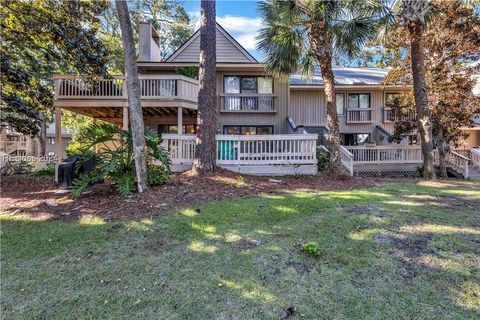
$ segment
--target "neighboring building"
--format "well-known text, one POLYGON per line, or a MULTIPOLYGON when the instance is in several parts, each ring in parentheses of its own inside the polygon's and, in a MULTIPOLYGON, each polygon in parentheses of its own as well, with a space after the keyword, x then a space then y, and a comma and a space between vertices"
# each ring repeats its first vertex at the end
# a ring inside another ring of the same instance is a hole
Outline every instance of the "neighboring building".
MULTIPOLYGON (((264 65, 252 56, 217 23, 216 33, 217 63, 217 134, 224 135, 249 135, 251 140, 268 140, 267 134, 279 139, 276 135, 309 133, 324 134, 328 131, 323 83, 319 71, 315 70, 313 78, 307 80, 295 74, 288 79, 272 77, 266 74, 264 65)), ((160 61, 158 35, 151 25, 142 23, 139 32, 140 49, 138 65, 141 85, 141 95, 145 124, 160 134, 196 134, 198 81, 178 74, 177 68, 198 66, 200 36, 198 31, 170 56, 164 62, 160 61)), ((337 107, 340 119, 340 131, 344 148, 345 163, 358 160, 357 153, 352 154, 346 149, 374 142, 378 145, 390 145, 404 148, 420 144, 417 135, 409 136, 400 143, 389 144, 388 139, 393 132, 395 115, 388 106, 388 101, 401 91, 411 90, 411 86, 386 86, 381 84, 388 71, 387 69, 356 68, 335 68, 337 107)), ((69 76, 56 76, 55 106, 57 121, 61 116, 61 110, 65 109, 128 128, 128 104, 123 76, 102 80, 92 88, 81 79, 69 76)), ((246 142, 235 152, 240 153, 250 149, 249 154, 258 154, 249 163, 261 158, 258 150, 262 149, 264 154, 271 152, 272 148, 280 149, 273 143, 268 146, 258 144, 250 148, 246 142)), ((233 138, 229 141, 248 141, 243 138, 233 138)), ((192 144, 187 147, 191 156, 192 144)), ((228 159, 224 157, 222 161, 229 164, 228 159)), ((271 156, 271 161, 275 162, 276 156, 271 156)), ((415 153, 418 161, 421 153, 415 153)), ((224 136, 217 139, 226 140, 224 136)))
MULTIPOLYGON (((46 137, 46 142, 45 151, 46 155, 52 156, 56 156, 57 151, 56 148, 55 125, 55 122, 51 122, 47 128, 46 137)), ((66 158, 67 154, 65 149, 66 149, 72 138, 72 135, 64 128, 63 127, 61 131, 62 149, 62 158, 66 158)))
MULTIPOLYGON (((0 132, 0 151, 2 155, 23 156, 38 156, 40 148, 38 138, 34 138, 30 136, 19 133, 9 128, 6 128, 0 132)), ((53 121, 47 128, 46 142, 45 151, 46 155, 52 156, 56 156, 55 139, 55 124, 53 121)), ((68 145, 71 139, 71 135, 64 129, 62 129, 61 137, 62 141, 62 157, 66 158, 66 153, 65 149, 68 145)))
POLYGON ((8 127, 0 132, 0 151, 2 155, 22 156, 31 155, 35 154, 35 141, 30 136, 26 136, 22 134, 18 133, 8 127))
MULTIPOLYGON (((467 149, 476 148, 480 148, 480 114, 476 114, 473 119, 475 126, 471 128, 464 128, 464 131, 468 133, 469 134, 467 138, 465 139, 464 143, 463 148, 469 150, 467 149)), ((477 82, 476 86, 473 88, 473 92, 475 96, 480 96, 480 74, 476 75, 477 82)), ((473 64, 479 64, 480 62, 476 62, 473 64)))

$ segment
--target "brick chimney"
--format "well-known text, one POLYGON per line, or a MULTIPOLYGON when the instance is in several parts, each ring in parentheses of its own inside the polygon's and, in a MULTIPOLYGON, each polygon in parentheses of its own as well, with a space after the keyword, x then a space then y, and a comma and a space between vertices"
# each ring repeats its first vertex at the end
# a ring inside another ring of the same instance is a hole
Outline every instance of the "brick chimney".
POLYGON ((160 46, 159 42, 160 40, 157 32, 153 26, 149 23, 143 22, 139 22, 139 62, 160 62, 160 46))

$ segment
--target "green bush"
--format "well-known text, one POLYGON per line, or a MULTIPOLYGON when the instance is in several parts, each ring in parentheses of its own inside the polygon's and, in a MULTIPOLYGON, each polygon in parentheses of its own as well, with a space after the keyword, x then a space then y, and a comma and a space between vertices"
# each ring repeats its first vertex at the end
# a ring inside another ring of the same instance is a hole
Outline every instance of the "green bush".
MULTIPOLYGON (((135 160, 132 136, 130 131, 124 130, 112 124, 102 122, 102 123, 93 124, 89 127, 85 129, 79 142, 85 146, 87 150, 97 145, 98 152, 96 153, 90 151, 82 155, 82 159, 78 163, 79 167, 84 161, 96 157, 99 161, 93 172, 86 174, 81 174, 72 184, 73 191, 72 194, 76 197, 80 196, 91 184, 101 181, 105 179, 111 182, 117 192, 125 196, 131 195, 135 191, 136 185, 135 160)), ((164 148, 160 146, 160 138, 153 133, 150 129, 145 128, 145 137, 148 174, 147 181, 148 185, 155 185, 167 182, 170 174, 170 168, 171 162, 168 154, 164 148)))
POLYGON ((55 174, 55 164, 53 163, 47 163, 45 167, 30 173, 30 176, 35 177, 53 177, 55 174))
POLYGON ((322 148, 321 147, 317 147, 317 167, 319 171, 324 171, 329 169, 330 167, 330 153, 322 148))
POLYGON ((76 155, 80 155, 82 154, 89 149, 90 146, 86 143, 76 140, 77 141, 72 140, 65 149, 68 156, 76 155))
POLYGON ((147 169, 148 171, 148 178, 147 185, 152 186, 164 184, 169 181, 170 173, 170 171, 166 170, 164 166, 154 165, 148 165, 147 169))
POLYGON ((317 242, 313 241, 311 241, 306 243, 301 246, 301 251, 307 254, 317 257, 320 255, 320 246, 317 242))

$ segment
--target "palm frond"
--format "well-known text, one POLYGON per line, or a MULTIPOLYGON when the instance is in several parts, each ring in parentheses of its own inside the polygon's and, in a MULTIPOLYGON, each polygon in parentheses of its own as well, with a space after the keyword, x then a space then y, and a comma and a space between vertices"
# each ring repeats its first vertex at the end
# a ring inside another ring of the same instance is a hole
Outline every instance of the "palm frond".
POLYGON ((267 57, 266 60, 267 72, 273 75, 280 76, 287 76, 297 69, 299 64, 300 59, 306 47, 305 29, 301 22, 304 17, 297 1, 268 1, 259 3, 259 8, 262 14, 264 22, 266 26, 260 30, 257 39, 257 49, 267 57))

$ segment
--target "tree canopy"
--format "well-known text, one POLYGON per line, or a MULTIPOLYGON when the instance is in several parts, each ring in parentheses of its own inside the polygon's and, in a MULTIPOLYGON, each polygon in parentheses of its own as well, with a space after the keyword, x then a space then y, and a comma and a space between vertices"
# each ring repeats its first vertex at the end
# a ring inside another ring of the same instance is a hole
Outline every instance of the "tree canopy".
MULTIPOLYGON (((116 11, 108 0, 91 1, 43 0, 22 1, 4 0, 0 9, 0 26, 2 30, 1 57, 1 93, 2 107, 0 113, 0 131, 8 125, 20 133, 37 136, 42 118, 39 113, 44 112, 49 119, 53 113, 53 81, 52 77, 55 73, 84 75, 91 78, 105 75, 109 72, 120 74, 123 70, 123 51, 121 45, 120 31, 116 11)), ((180 1, 152 0, 142 0, 129 3, 132 16, 135 39, 137 39, 137 24, 141 21, 150 22, 158 29, 161 37, 161 54, 164 58, 193 33, 193 26, 180 1)))
MULTIPOLYGON (((429 20, 429 28, 425 29, 424 45, 428 53, 425 57, 425 74, 428 91, 429 106, 432 114, 433 134, 437 139, 437 147, 459 147, 462 139, 465 135, 463 128, 473 126, 473 115, 480 111, 480 98, 473 95, 472 90, 477 80, 472 76, 480 71, 480 64, 474 62, 480 60, 480 17, 472 7, 461 5, 451 2, 435 1, 434 4, 439 13, 429 20)), ((395 124, 395 132, 392 140, 401 140, 406 134, 410 134, 417 129, 416 122, 407 120, 402 116, 414 110, 413 93, 405 90, 394 102, 392 106, 399 117, 395 124)), ((412 74, 410 66, 412 56, 408 54, 395 60, 397 66, 390 71, 385 82, 392 84, 407 84, 411 82, 412 74)), ((396 32, 392 33, 387 43, 387 47, 399 51, 408 45, 408 36, 403 26, 398 26, 396 32)))
POLYGON ((53 104, 53 84, 52 75, 57 72, 79 74, 83 74, 89 76, 105 74, 106 70, 108 50, 96 34, 100 25, 98 16, 108 7, 109 2, 105 0, 92 2, 85 1, 40 0, 26 1, 4 0, 0 9, 0 26, 2 30, 1 59, 2 110, 0 112, 0 130, 8 125, 20 133, 35 135, 39 131, 40 119, 39 112, 51 112, 53 104))

